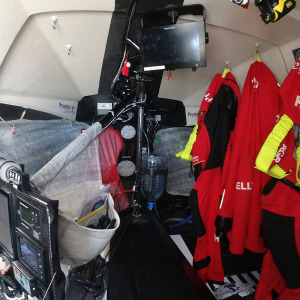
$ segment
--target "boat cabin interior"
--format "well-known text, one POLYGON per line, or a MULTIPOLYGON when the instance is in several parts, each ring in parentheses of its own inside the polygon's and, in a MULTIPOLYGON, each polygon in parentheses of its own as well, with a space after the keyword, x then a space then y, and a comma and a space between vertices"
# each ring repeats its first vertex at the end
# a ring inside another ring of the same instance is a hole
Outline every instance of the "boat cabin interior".
POLYGON ((300 300, 300 149, 299 145, 300 105, 300 9, 294 0, 62 0, 0 0, 0 145, 0 299, 57 300, 237 300, 300 300))

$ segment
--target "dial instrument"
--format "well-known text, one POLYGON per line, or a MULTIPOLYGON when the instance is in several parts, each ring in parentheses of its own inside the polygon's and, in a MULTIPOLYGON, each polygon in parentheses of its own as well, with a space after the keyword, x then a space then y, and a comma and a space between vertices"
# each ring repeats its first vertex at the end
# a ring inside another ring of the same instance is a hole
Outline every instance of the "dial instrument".
POLYGON ((136 134, 136 129, 131 125, 125 125, 121 130, 121 136, 125 139, 129 140, 133 138, 136 134))
POLYGON ((117 165, 117 169, 120 176, 124 177, 128 177, 134 174, 136 166, 135 165, 132 161, 128 160, 123 160, 117 165))

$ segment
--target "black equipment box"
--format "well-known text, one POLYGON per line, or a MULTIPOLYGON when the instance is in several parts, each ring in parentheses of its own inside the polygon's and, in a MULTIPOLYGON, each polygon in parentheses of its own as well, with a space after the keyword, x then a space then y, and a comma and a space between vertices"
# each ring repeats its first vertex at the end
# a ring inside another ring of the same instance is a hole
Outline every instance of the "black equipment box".
POLYGON ((10 184, 0 179, 0 233, 1 239, 0 244, 4 250, 3 252, 13 264, 13 271, 15 279, 29 295, 35 296, 39 299, 43 299, 47 290, 47 295, 45 299, 62 300, 65 298, 64 293, 64 285, 65 277, 60 268, 58 241, 58 201, 51 200, 41 195, 32 187, 23 191, 19 190, 14 183, 10 184))

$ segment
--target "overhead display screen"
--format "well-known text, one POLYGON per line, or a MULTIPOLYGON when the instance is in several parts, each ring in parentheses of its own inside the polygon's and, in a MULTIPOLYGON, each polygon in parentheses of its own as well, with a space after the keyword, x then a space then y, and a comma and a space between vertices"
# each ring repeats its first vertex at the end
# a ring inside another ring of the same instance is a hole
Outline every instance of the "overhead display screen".
POLYGON ((193 68, 206 66, 205 39, 205 31, 204 22, 191 22, 189 23, 178 24, 149 28, 144 28, 141 32, 141 52, 142 64, 145 71, 149 70, 164 69, 193 68))

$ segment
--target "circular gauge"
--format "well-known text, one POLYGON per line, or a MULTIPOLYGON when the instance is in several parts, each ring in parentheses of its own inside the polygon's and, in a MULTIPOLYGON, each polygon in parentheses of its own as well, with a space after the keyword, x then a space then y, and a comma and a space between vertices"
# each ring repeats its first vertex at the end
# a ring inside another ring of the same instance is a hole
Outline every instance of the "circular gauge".
POLYGON ((117 166, 117 170, 120 176, 124 177, 128 177, 134 174, 135 170, 135 165, 132 161, 128 160, 123 160, 125 161, 121 161, 117 166))
POLYGON ((121 130, 121 135, 123 138, 128 140, 133 138, 136 134, 136 129, 131 125, 125 125, 121 130))

